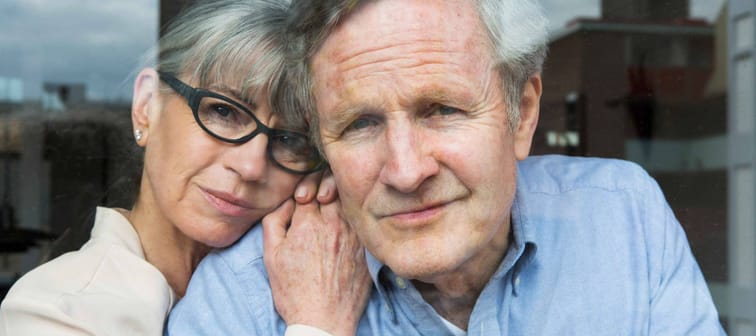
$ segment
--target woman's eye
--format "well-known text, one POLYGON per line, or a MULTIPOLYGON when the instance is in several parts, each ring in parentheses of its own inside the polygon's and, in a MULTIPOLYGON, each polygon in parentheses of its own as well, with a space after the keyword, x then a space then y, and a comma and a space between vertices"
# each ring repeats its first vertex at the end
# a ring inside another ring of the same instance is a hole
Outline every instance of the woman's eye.
POLYGON ((284 135, 280 135, 276 137, 275 136, 274 140, 277 144, 284 148, 295 151, 295 152, 299 151, 308 144, 307 138, 302 136, 284 135))
POLYGON ((219 115, 223 117, 228 117, 232 112, 233 114, 233 109, 223 105, 216 105, 212 107, 212 110, 219 115))

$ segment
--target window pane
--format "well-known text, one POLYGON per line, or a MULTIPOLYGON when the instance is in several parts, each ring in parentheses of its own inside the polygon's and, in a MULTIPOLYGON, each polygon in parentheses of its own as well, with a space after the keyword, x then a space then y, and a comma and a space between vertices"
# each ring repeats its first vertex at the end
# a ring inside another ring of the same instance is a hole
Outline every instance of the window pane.
POLYGON ((36 265, 58 247, 73 249, 81 246, 81 239, 88 238, 95 206, 103 205, 130 207, 119 186, 129 166, 122 161, 131 146, 130 106, 133 76, 138 68, 150 59, 150 51, 156 44, 158 24, 158 0, 47 1, 3 0, 0 4, 0 128, 0 237, 0 293, 1 300, 8 286, 17 278, 36 265))
POLYGON ((754 64, 753 57, 749 56, 745 58, 737 60, 734 66, 735 84, 734 97, 733 97, 735 109, 735 133, 749 133, 753 131, 754 123, 754 101, 756 100, 754 74, 754 64))
POLYGON ((754 24, 752 15, 748 15, 738 19, 736 19, 734 24, 735 30, 735 42, 736 50, 746 50, 753 47, 754 41, 754 24))

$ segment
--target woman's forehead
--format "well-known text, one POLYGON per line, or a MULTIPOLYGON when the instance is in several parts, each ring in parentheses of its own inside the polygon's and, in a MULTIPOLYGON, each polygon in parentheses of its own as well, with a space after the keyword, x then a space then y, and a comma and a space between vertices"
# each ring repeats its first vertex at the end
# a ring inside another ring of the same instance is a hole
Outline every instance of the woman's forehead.
POLYGON ((208 89, 212 87, 221 88, 236 92, 245 100, 252 100, 261 99, 260 95, 267 91, 270 86, 278 80, 282 69, 281 59, 275 55, 271 55, 270 51, 256 50, 252 52, 242 52, 241 48, 232 52, 220 54, 212 53, 197 56, 202 60, 196 62, 192 72, 197 80, 197 84, 208 89))
POLYGON ((231 66, 222 68, 224 70, 211 71, 197 80, 199 87, 225 94, 232 95, 234 98, 242 100, 247 103, 254 103, 259 106, 261 100, 268 99, 267 95, 269 83, 270 82, 256 77, 253 73, 245 72, 241 69, 231 66))

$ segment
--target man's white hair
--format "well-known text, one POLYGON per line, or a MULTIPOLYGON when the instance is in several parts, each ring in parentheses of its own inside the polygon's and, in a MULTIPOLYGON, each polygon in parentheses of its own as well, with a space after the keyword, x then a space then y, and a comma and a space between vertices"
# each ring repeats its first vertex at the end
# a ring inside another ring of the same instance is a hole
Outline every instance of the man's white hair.
POLYGON ((510 128, 514 130, 519 123, 519 106, 523 87, 526 81, 541 71, 545 57, 548 38, 548 22, 539 3, 535 0, 477 0, 477 6, 479 15, 489 34, 502 80, 502 88, 506 94, 510 128))
POLYGON ((538 51, 547 43, 548 35, 547 27, 548 22, 539 3, 534 0, 478 0, 477 6, 480 17, 487 29, 500 62, 515 63, 519 61, 524 61, 525 55, 531 54, 538 51))

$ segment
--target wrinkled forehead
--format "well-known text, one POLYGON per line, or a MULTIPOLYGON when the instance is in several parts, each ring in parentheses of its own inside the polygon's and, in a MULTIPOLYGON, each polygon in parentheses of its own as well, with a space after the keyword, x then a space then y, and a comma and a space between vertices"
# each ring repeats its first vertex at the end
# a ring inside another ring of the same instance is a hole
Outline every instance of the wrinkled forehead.
POLYGON ((479 19, 477 9, 472 1, 413 1, 383 0, 367 2, 352 13, 335 28, 312 58, 311 71, 316 103, 337 102, 350 93, 371 96, 359 87, 360 83, 371 78, 377 78, 394 83, 407 83, 411 88, 423 78, 432 77, 439 79, 434 85, 440 87, 445 85, 441 78, 447 73, 450 78, 466 78, 473 74, 487 74, 494 66, 492 48, 486 31, 479 19))
POLYGON ((384 35, 394 32, 397 26, 403 27, 398 31, 411 30, 421 30, 454 36, 460 27, 474 26, 482 28, 478 11, 477 1, 467 0, 375 0, 373 1, 362 1, 342 18, 334 28, 334 32, 341 30, 346 26, 363 26, 379 35, 384 35))
POLYGON ((488 33, 479 16, 475 2, 467 0, 446 1, 438 0, 382 0, 378 1, 365 1, 343 18, 325 39, 314 54, 310 64, 315 73, 321 70, 335 70, 326 68, 328 64, 348 63, 362 57, 362 61, 383 62, 388 58, 412 60, 420 53, 437 51, 446 53, 461 52, 493 55, 488 33), (374 57, 366 60, 363 56, 374 57))

